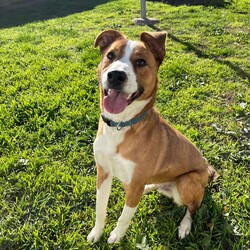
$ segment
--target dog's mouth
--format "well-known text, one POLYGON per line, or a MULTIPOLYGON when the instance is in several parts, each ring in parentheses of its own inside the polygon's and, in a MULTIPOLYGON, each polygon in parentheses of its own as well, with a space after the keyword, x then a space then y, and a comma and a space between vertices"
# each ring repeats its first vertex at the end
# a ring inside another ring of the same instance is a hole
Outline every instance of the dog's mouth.
POLYGON ((125 110, 125 108, 139 98, 143 92, 142 88, 138 90, 132 94, 128 94, 114 89, 104 89, 104 98, 103 103, 104 107, 109 113, 116 114, 120 113, 125 110))

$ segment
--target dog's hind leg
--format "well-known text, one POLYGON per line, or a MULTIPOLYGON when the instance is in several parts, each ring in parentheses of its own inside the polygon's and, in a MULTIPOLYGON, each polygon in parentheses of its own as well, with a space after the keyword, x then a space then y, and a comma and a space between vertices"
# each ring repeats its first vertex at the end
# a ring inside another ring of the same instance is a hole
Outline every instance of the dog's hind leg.
POLYGON ((94 228, 93 228, 86 239, 90 242, 97 242, 101 235, 102 235, 104 227, 106 215, 106 211, 109 197, 111 189, 112 177, 110 174, 104 172, 102 168, 98 164, 97 167, 97 183, 96 204, 96 219, 94 228))
POLYGON ((182 239, 184 238, 190 233, 191 229, 192 222, 192 218, 196 211, 199 207, 200 206, 203 199, 204 194, 204 190, 208 180, 208 175, 206 169, 205 171, 201 170, 203 171, 195 172, 187 173, 187 174, 180 176, 176 183, 177 189, 182 203, 187 206, 187 210, 185 215, 180 224, 178 231, 179 238, 182 239))

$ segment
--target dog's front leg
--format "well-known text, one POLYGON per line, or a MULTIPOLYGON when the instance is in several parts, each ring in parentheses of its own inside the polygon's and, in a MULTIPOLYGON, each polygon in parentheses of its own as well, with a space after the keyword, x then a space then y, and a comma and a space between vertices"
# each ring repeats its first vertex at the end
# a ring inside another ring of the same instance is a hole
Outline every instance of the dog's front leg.
POLYGON ((111 244, 113 243, 118 242, 122 239, 126 232, 129 226, 131 220, 134 215, 144 189, 144 185, 139 186, 135 185, 125 185, 126 197, 126 203, 124 207, 121 215, 118 221, 116 228, 112 231, 108 240, 108 243, 111 244))
POLYGON ((112 180, 112 176, 109 174, 104 172, 104 170, 98 164, 97 167, 97 183, 96 204, 96 219, 94 228, 93 228, 86 239, 90 242, 97 242, 103 232, 105 222, 107 206, 111 188, 112 180))

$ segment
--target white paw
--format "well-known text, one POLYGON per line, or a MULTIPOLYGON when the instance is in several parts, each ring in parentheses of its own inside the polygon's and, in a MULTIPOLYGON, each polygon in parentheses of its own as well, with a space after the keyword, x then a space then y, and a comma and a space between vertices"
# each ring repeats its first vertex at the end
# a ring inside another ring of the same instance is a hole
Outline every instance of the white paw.
POLYGON ((94 242, 94 243, 98 241, 102 234, 103 230, 101 229, 97 229, 94 227, 91 231, 87 237, 88 242, 94 242))
POLYGON ((119 242, 124 235, 125 234, 121 234, 117 232, 116 231, 115 229, 114 231, 112 231, 109 238, 108 239, 108 243, 111 244, 119 242))
POLYGON ((183 239, 190 233, 191 229, 191 223, 192 223, 190 219, 186 219, 184 218, 181 223, 179 227, 178 228, 178 233, 179 239, 183 239))

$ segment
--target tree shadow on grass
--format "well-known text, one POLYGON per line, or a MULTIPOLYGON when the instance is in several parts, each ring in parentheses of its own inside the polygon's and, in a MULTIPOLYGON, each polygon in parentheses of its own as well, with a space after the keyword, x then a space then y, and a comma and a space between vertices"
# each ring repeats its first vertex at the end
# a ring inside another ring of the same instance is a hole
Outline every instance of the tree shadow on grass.
POLYGON ((189 42, 183 41, 172 34, 170 32, 167 36, 173 40, 186 46, 188 51, 191 51, 195 53, 198 57, 202 58, 211 59, 217 62, 218 63, 229 66, 229 67, 235 71, 237 75, 245 79, 246 77, 250 82, 250 74, 249 74, 242 69, 237 65, 227 60, 225 60, 209 55, 208 55, 203 51, 197 48, 189 42))
POLYGON ((150 1, 154 1, 161 2, 175 6, 186 5, 198 5, 211 6, 224 7, 224 6, 229 4, 229 2, 224 0, 147 0, 150 1))
MULTIPOLYGON (((250 75, 249 73, 245 71, 237 65, 227 60, 222 59, 215 56, 209 55, 204 51, 196 47, 192 44, 190 42, 184 41, 180 39, 174 35, 170 33, 168 33, 168 37, 174 41, 186 46, 187 50, 192 52, 196 54, 199 58, 211 59, 220 64, 226 65, 233 69, 237 75, 245 80, 246 78, 250 83, 250 75)), ((154 25, 149 24, 148 26, 153 29, 157 31, 163 31, 154 25)))
POLYGON ((19 3, 13 4, 6 6, 0 7, 0 28, 8 28, 18 26, 37 21, 41 21, 50 19, 54 18, 63 17, 72 14, 77 13, 95 8, 98 5, 103 4, 108 2, 108 0, 68 0, 64 1, 58 0, 26 0, 19 3))

